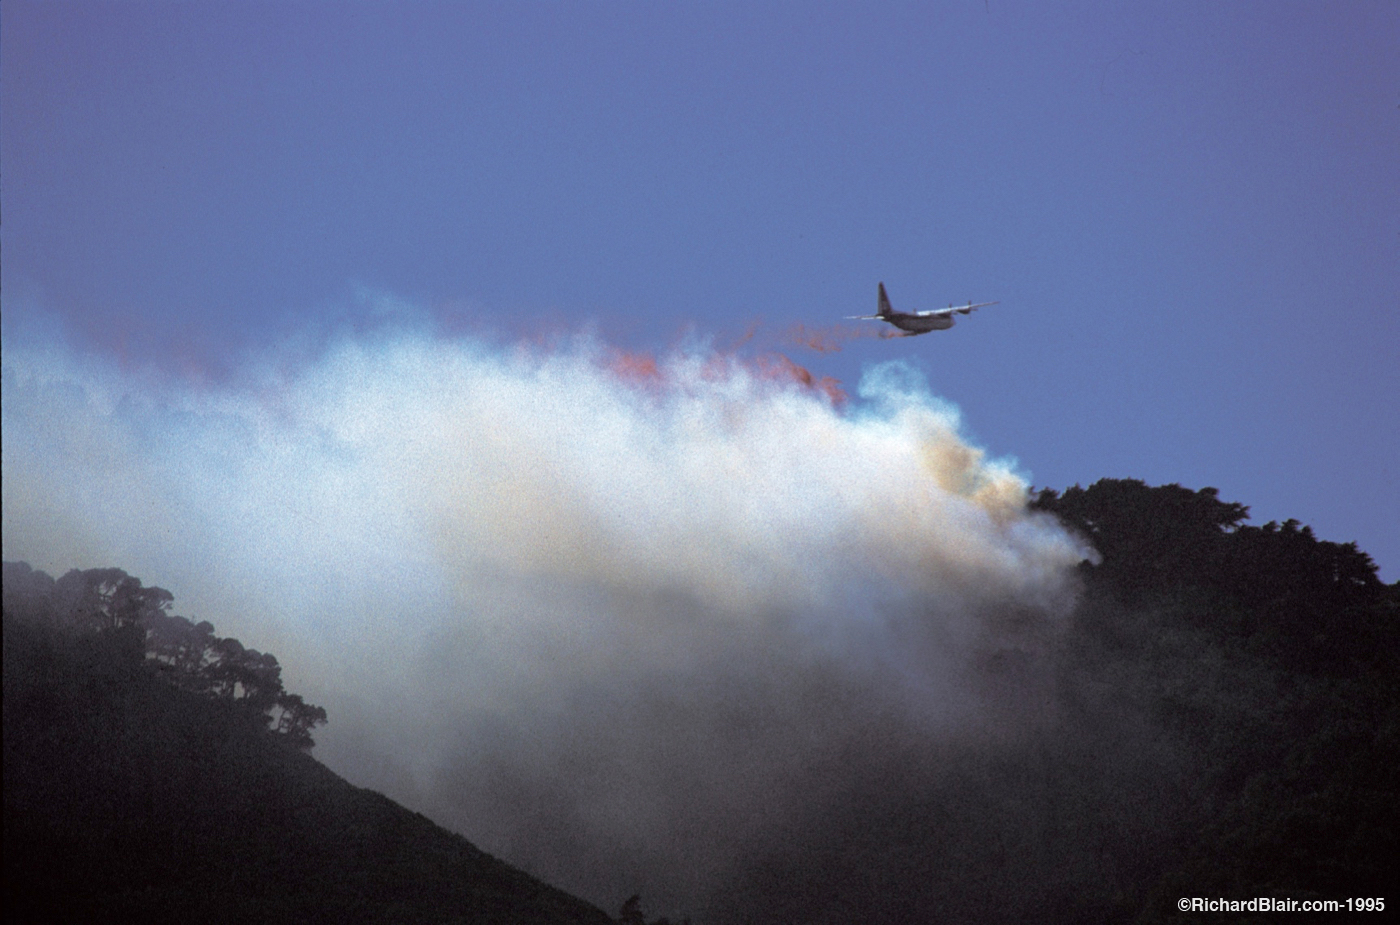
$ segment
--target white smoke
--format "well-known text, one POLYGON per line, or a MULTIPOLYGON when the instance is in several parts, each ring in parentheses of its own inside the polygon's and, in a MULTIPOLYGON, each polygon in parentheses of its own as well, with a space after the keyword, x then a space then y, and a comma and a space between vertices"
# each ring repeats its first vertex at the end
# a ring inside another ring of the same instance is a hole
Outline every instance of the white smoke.
MULTIPOLYGON (((780 845, 861 775, 878 775, 887 761, 930 762, 940 743, 1010 721, 982 666, 1000 651, 1034 658, 1069 601, 1068 569, 1084 552, 1051 521, 1027 512, 1025 479, 963 440, 955 410, 930 396, 914 371, 896 363, 870 369, 849 407, 791 370, 692 347, 649 365, 583 337, 550 349, 383 332, 342 340, 309 363, 245 362, 228 383, 201 386, 52 347, 4 345, 3 555, 54 572, 113 564, 176 593, 176 610, 280 656, 288 685, 330 711, 317 754, 354 781, 383 788, 502 856, 611 908, 632 890, 696 909, 749 857, 780 845)), ((1035 684, 1033 668, 1016 673, 1013 685, 1035 684)))

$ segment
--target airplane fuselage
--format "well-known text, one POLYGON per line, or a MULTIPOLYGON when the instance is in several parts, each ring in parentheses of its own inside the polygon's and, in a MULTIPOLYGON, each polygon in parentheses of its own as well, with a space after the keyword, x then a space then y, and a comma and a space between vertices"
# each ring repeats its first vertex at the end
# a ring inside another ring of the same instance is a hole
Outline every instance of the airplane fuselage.
POLYGON ((951 315, 941 314, 922 315, 913 313, 895 312, 881 318, 897 328, 911 335, 927 333, 936 330, 945 330, 954 326, 955 320, 951 315))

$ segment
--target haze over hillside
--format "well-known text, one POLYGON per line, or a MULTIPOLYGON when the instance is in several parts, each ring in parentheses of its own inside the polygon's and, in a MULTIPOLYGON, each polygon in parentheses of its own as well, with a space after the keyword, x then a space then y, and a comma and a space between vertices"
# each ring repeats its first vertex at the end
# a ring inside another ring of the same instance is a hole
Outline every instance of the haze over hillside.
MULTIPOLYGON (((771 779, 754 781, 769 795, 767 824, 786 838, 751 840, 719 892, 693 894, 696 922, 907 922, 932 915, 951 922, 1195 921, 1175 912, 1179 896, 1274 897, 1297 900, 1384 895, 1400 817, 1399 587, 1380 584, 1369 558, 1353 546, 1322 542, 1297 523, 1244 526, 1245 506, 1220 501, 1214 491, 1104 480, 1087 489, 1040 492, 1033 502, 1103 550, 1099 565, 1082 564, 1083 597, 1049 638, 1022 609, 1001 609, 1002 637, 1022 644, 983 649, 964 679, 980 702, 983 725, 918 725, 895 713, 861 733, 829 737, 817 762, 803 769, 801 797, 771 779)), ((212 682, 227 676, 229 652, 263 665, 265 657, 204 633, 213 661, 173 659, 181 621, 163 615, 169 596, 109 569, 52 579, 6 563, 6 907, 77 910, 96 921, 171 909, 209 921, 380 921, 390 907, 401 920, 603 922, 603 914, 540 885, 373 794, 352 789, 294 749, 310 742, 284 731, 282 745, 268 738, 257 689, 185 682, 171 667, 190 663, 212 682), (73 595, 85 581, 102 595, 73 595)), ((516 762, 519 823, 541 840, 572 837, 566 793, 629 794, 628 765, 578 751, 568 767, 516 762)), ((507 783, 480 761, 461 765, 453 779, 469 799, 498 800, 507 783)), ((853 709, 819 664, 806 673, 806 692, 834 724, 853 709)), ((665 868, 632 866, 601 875, 665 888, 665 868)), ((685 756, 693 775, 727 774, 720 756, 685 756)), ((578 739, 560 728, 537 755, 569 749, 578 739)), ((672 817, 722 827, 734 820, 692 813, 672 817)), ((628 901, 623 921, 641 922, 636 901, 628 901)), ((791 733, 769 727, 762 734, 781 744, 791 733)), ((741 736, 746 716, 725 716, 741 736)))
POLYGON ((353 787, 300 751, 312 747, 305 728, 291 721, 302 701, 276 684, 275 659, 166 615, 169 595, 112 569, 71 572, 58 581, 21 563, 4 563, 4 906, 6 922, 291 923, 445 922, 511 925, 605 925, 612 920, 595 908, 535 880, 375 793, 353 787))
POLYGON ((832 793, 874 771, 855 757, 882 752, 879 742, 980 735, 1012 738, 1044 717, 1006 708, 1014 697, 984 686, 979 661, 1012 646, 1031 660, 1012 687, 1045 684, 1041 656, 1074 601, 1073 567, 1087 552, 1050 517, 1027 510, 1026 485, 1011 462, 991 459, 960 435, 958 415, 905 364, 881 365, 845 400, 779 356, 723 351, 701 342, 659 357, 633 356, 584 336, 538 346, 436 336, 396 318, 377 331, 334 338, 309 356, 272 357, 241 379, 203 389, 153 370, 135 373, 66 352, 6 346, 4 532, 7 553, 38 562, 116 562, 175 587, 186 613, 276 650, 296 688, 338 717, 319 737, 322 758, 354 780, 380 789, 564 887, 610 907, 642 884, 661 908, 696 908, 785 834, 811 793, 832 793))

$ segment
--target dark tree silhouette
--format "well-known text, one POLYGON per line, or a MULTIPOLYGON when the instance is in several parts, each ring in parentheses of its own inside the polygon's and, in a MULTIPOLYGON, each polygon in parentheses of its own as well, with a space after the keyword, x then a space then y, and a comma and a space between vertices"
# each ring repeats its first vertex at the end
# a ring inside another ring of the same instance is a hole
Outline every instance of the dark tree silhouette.
POLYGON ((22 563, 6 563, 4 576, 7 611, 12 600, 19 611, 35 615, 67 633, 104 637, 124 659, 145 664, 170 684, 192 692, 232 701, 301 749, 314 746, 311 729, 328 721, 324 710, 283 689, 280 666, 273 655, 246 648, 236 639, 217 637, 208 621, 197 623, 167 612, 175 599, 168 590, 143 586, 141 581, 116 568, 72 570, 57 580, 22 563))
POLYGON ((1032 500, 1033 507, 1053 513, 1092 543, 1103 558, 1099 565, 1082 565, 1098 590, 1110 592, 1127 605, 1194 594, 1198 619, 1246 644, 1250 651, 1276 660, 1289 670, 1309 673, 1352 674, 1393 654, 1395 633, 1375 608, 1387 591, 1371 558, 1352 543, 1340 544, 1318 540, 1311 529, 1293 520, 1256 527, 1242 524, 1249 514, 1247 506, 1220 501, 1213 487, 1194 492, 1177 485, 1150 487, 1139 481, 1104 479, 1085 489, 1075 486, 1060 494, 1045 488, 1032 500))
MULTIPOLYGON (((669 918, 663 916, 648 923, 642 910, 640 895, 634 894, 626 900, 620 910, 618 920, 619 925, 673 925, 669 918)), ((690 925, 690 917, 683 917, 677 925, 690 925)))
POLYGON ((635 893, 625 901, 620 910, 618 920, 621 925, 646 925, 644 916, 641 909, 641 896, 635 893))
POLYGON ((279 696, 274 708, 274 731, 287 737, 291 742, 299 747, 310 748, 314 743, 310 734, 312 728, 327 721, 326 711, 320 707, 304 703, 300 695, 284 693, 279 696))
POLYGON ((1138 480, 1103 479, 1084 489, 1077 485, 1060 494, 1045 488, 1033 500, 1032 507, 1054 513, 1062 522, 1086 538, 1102 556, 1100 578, 1110 581, 1125 597, 1133 598, 1186 583, 1197 584, 1213 579, 1224 539, 1248 517, 1248 506, 1220 501, 1215 487, 1192 491, 1176 484, 1151 487, 1138 480))

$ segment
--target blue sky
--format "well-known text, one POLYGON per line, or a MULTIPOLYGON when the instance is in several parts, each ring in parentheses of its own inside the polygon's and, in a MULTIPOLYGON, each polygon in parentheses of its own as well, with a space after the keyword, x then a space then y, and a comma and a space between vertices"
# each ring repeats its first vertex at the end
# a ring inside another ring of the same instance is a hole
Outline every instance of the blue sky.
POLYGON ((1328 539, 1360 542, 1391 581, 1399 577, 1400 335, 1399 7, 1392 3, 764 3, 426 4, 7 3, 3 6, 3 295, 8 343, 61 329, 76 349, 216 378, 295 333, 344 325, 377 300, 401 300, 442 322, 513 337, 589 324, 628 349, 664 350, 685 333, 732 344, 759 321, 757 340, 853 390, 864 366, 892 357, 913 361, 992 455, 1015 457, 1036 484, 1061 488, 1109 476, 1214 487, 1253 508, 1254 522, 1296 516, 1328 539), (908 340, 859 340, 823 355, 781 341, 794 322, 817 328, 871 310, 880 279, 899 308, 1000 299, 950 331, 908 340))

